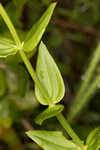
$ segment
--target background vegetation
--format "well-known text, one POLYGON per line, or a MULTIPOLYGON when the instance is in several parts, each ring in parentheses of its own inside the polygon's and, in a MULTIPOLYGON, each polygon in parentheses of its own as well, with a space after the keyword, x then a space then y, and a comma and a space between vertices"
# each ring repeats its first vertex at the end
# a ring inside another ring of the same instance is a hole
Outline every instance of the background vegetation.
MULTIPOLYGON (((51 21, 43 37, 43 40, 47 46, 58 65, 64 79, 65 84, 66 88, 66 92, 65 96, 61 102, 65 107, 63 114, 67 117, 70 110, 71 103, 74 101, 75 96, 78 91, 80 84, 81 80, 85 80, 84 73, 91 58, 91 54, 95 49, 100 36, 100 1, 98 0, 93 1, 89 0, 58 0, 57 6, 55 10, 51 21)), ((19 56, 18 55, 14 58, 10 56, 6 59, 0 59, 0 150, 39 150, 40 148, 34 143, 25 135, 25 131, 33 128, 37 129, 56 130, 63 130, 55 118, 50 119, 45 121, 41 127, 36 125, 34 122, 34 118, 41 110, 46 109, 42 106, 40 106, 33 95, 33 90, 34 86, 32 81, 19 56)), ((46 9, 53 0, 1 0, 0 2, 2 3, 8 13, 20 36, 23 40, 27 32, 35 22, 39 19, 41 15, 46 9)), ((73 129, 84 139, 93 128, 100 125, 100 99, 100 84, 98 84, 98 88, 96 92, 92 97, 91 100, 72 124, 73 129)), ((8 30, 1 17, 0 18, 0 36, 5 37, 9 37, 10 35, 8 30)), ((98 63, 93 79, 100 72, 100 67, 98 63)), ((35 65, 35 61, 36 57, 32 57, 33 54, 30 54, 32 64, 35 65)))

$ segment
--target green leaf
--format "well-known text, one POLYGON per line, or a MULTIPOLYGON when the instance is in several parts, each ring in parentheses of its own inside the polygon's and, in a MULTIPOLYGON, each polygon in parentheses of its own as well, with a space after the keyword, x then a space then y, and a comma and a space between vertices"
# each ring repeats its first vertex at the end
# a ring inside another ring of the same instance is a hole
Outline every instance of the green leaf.
POLYGON ((7 39, 0 37, 0 57, 6 57, 10 55, 13 55, 17 53, 17 50, 16 45, 14 45, 13 41, 9 39, 7 39))
POLYGON ((62 134, 62 132, 58 131, 30 131, 26 132, 27 135, 38 144, 45 150, 80 150, 80 148, 71 141, 67 140, 62 134))
POLYGON ((42 124, 44 120, 51 118, 55 116, 61 112, 63 111, 64 107, 63 105, 56 105, 49 107, 39 115, 35 118, 35 122, 40 125, 42 124))
POLYGON ((92 130, 88 136, 86 142, 87 147, 88 145, 87 150, 99 150, 100 148, 100 127, 95 128, 97 129, 92 130))
POLYGON ((42 96, 41 92, 35 84, 35 94, 37 99, 40 103, 44 105, 55 104, 59 102, 63 97, 65 92, 65 88, 63 80, 59 70, 55 62, 52 57, 49 53, 46 47, 43 43, 42 41, 39 47, 39 51, 37 60, 36 71, 37 76, 41 84, 45 90, 46 92, 47 90, 48 95, 48 99, 45 99, 43 95, 42 96))
POLYGON ((23 49, 24 51, 28 52, 33 50, 37 45, 40 41, 40 40, 42 37, 43 33, 44 33, 49 22, 52 15, 54 9, 56 5, 56 3, 52 3, 46 11, 42 16, 38 22, 34 25, 28 34, 24 42, 23 49))

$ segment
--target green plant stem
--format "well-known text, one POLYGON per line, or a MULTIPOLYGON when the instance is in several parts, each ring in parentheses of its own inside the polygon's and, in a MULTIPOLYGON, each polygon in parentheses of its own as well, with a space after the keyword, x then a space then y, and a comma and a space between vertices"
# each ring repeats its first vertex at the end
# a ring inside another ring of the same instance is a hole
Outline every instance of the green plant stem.
POLYGON ((68 117, 70 117, 69 120, 72 121, 73 119, 74 117, 75 119, 75 116, 79 115, 80 109, 81 111, 84 107, 89 101, 93 93, 95 93, 96 89, 97 91, 98 85, 100 82, 100 75, 98 75, 94 81, 90 84, 90 88, 87 89, 89 90, 87 90, 85 95, 79 100, 81 101, 77 101, 79 102, 75 104, 75 106, 72 111, 70 116, 68 117))
MULTIPOLYGON (((100 45, 99 43, 93 55, 92 59, 86 72, 84 78, 85 76, 85 78, 81 84, 81 86, 72 105, 71 106, 70 113, 68 115, 68 120, 71 121, 75 118, 78 112, 82 110, 80 109, 77 110, 76 106, 78 105, 78 109, 80 105, 82 109, 82 105, 84 100, 83 99, 83 95, 87 94, 88 93, 84 91, 88 88, 88 86, 90 81, 92 77, 95 70, 97 64, 100 58, 100 45), (77 113, 74 112, 78 111, 77 112, 77 113), (77 111, 72 111, 75 110, 77 111)), ((88 102, 88 99, 87 100, 88 102)), ((85 103, 84 104, 85 106, 85 103)))
POLYGON ((83 148, 83 145, 84 147, 83 143, 73 130, 67 121, 61 113, 56 116, 58 120, 63 127, 67 132, 69 135, 78 146, 79 144, 80 148, 84 149, 83 148))
POLYGON ((7 14, 5 10, 2 5, 1 3, 0 5, 0 14, 2 17, 4 21, 7 25, 11 34, 17 45, 19 48, 21 45, 21 43, 16 31, 14 27, 7 14))

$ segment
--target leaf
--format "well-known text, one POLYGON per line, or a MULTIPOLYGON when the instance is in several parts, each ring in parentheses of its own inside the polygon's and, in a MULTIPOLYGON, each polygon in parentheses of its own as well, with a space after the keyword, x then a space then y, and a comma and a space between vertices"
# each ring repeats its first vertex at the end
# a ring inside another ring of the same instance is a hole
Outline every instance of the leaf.
POLYGON ((7 39, 0 37, 0 57, 6 57, 10 55, 13 55, 17 53, 17 50, 16 45, 14 45, 13 41, 9 39, 7 39))
POLYGON ((67 140, 62 134, 62 132, 58 131, 30 131, 26 132, 27 135, 38 144, 45 150, 80 150, 80 148, 71 141, 67 140))
POLYGON ((56 3, 52 3, 46 11, 42 16, 38 22, 34 25, 28 34, 24 42, 23 49, 24 51, 28 52, 33 50, 37 45, 40 41, 40 40, 42 37, 43 33, 44 33, 49 22, 52 15, 54 9, 56 5, 56 3))
POLYGON ((86 142, 87 147, 88 146, 87 150, 99 150, 100 148, 100 127, 95 128, 97 129, 92 130, 88 136, 86 142))
POLYGON ((49 107, 39 115, 35 118, 35 122, 40 125, 42 124, 44 120, 51 118, 55 116, 61 112, 63 111, 64 107, 63 105, 56 105, 49 107))
POLYGON ((37 99, 40 103, 44 105, 55 104, 59 102, 63 98, 65 91, 64 83, 62 77, 58 68, 52 57, 49 53, 46 47, 43 43, 42 41, 39 47, 39 51, 37 60, 36 71, 37 76, 43 88, 47 91, 48 97, 48 99, 45 99, 43 95, 42 96, 41 92, 35 84, 35 94, 37 99))

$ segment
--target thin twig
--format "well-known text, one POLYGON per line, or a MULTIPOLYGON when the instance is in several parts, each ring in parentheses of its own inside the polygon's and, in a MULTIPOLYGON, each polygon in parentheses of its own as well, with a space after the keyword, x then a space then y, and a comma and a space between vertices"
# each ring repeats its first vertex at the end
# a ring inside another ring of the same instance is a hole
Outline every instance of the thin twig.
POLYGON ((54 19, 53 18, 52 23, 63 27, 64 28, 69 28, 69 29, 81 31, 87 33, 91 35, 98 36, 100 36, 100 31, 99 33, 96 29, 89 27, 87 27, 82 25, 74 24, 72 22, 65 20, 67 21, 58 19, 54 19))

